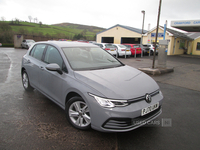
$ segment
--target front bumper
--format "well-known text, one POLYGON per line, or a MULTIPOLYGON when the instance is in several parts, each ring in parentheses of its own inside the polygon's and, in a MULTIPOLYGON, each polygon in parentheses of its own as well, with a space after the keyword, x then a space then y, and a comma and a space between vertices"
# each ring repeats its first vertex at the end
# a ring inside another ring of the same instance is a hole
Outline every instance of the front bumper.
POLYGON ((159 108, 152 112, 144 116, 142 116, 134 118, 109 118, 102 126, 103 129, 109 131, 118 132, 116 131, 120 132, 119 131, 121 132, 128 131, 135 129, 148 123, 159 116, 162 112, 162 110, 161 105, 159 108))
POLYGON ((93 129, 104 132, 123 132, 130 131, 144 125, 159 116, 162 112, 162 101, 163 97, 162 94, 158 93, 158 94, 152 96, 152 102, 148 103, 144 100, 142 100, 134 102, 127 106, 122 107, 106 108, 100 106, 93 97, 89 96, 88 98, 93 101, 91 106, 91 104, 90 104, 91 126, 93 129), (159 102, 159 108, 141 117, 141 113, 142 109, 150 106, 155 104, 159 102))

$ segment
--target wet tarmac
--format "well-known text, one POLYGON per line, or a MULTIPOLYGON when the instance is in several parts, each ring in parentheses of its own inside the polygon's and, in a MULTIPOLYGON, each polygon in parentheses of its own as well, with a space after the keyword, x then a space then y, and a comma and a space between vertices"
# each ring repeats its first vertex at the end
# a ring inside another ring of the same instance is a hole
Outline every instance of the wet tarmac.
MULTIPOLYGON (((78 149, 112 150, 155 149, 200 149, 199 137, 200 133, 199 127, 200 123, 199 117, 200 111, 200 91, 177 85, 166 83, 166 78, 172 78, 172 75, 169 75, 157 78, 159 86, 160 86, 164 95, 163 112, 161 116, 146 126, 139 128, 130 132, 122 133, 103 133, 93 130, 85 131, 81 131, 74 128, 68 123, 63 110, 35 89, 33 92, 25 92, 22 86, 21 81, 20 69, 21 65, 21 59, 27 50, 22 49, 4 48, 0 48, 0 129, 0 149, 3 150, 23 150, 31 149, 35 150, 40 149, 57 149, 61 150, 70 149, 80 150, 78 149)), ((126 60, 125 63, 129 63, 135 58, 129 58, 130 61, 126 60)), ((143 60, 141 66, 144 65, 146 57, 141 60, 143 60)), ((200 66, 197 62, 195 65, 200 66)))

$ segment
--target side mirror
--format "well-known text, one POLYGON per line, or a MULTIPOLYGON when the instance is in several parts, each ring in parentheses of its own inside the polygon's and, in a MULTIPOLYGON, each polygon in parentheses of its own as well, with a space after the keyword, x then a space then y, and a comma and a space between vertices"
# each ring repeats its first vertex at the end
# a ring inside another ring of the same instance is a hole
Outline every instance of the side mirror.
POLYGON ((56 71, 60 74, 64 74, 63 73, 59 65, 55 63, 50 63, 52 64, 48 64, 46 67, 47 70, 52 71, 56 71))

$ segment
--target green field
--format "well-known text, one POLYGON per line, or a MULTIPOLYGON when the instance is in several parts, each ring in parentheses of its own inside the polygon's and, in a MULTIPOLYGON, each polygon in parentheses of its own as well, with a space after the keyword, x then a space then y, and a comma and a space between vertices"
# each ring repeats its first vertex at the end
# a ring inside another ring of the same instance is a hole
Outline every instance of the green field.
POLYGON ((8 23, 12 29, 12 31, 16 34, 21 34, 34 35, 45 36, 49 37, 58 38, 73 39, 74 36, 79 34, 83 35, 86 39, 87 40, 94 40, 95 38, 96 33, 100 32, 101 31, 105 29, 101 28, 100 28, 92 26, 87 26, 75 24, 65 23, 64 24, 48 25, 43 24, 41 25, 38 23, 20 22, 16 22, 6 21, 6 23, 8 23))

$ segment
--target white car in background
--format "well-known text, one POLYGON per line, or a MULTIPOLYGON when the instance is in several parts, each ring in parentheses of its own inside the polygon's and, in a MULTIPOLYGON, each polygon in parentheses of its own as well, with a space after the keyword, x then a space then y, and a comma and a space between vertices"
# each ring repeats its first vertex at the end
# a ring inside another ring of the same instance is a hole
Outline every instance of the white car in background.
POLYGON ((27 48, 28 49, 34 42, 35 44, 35 41, 31 39, 24 39, 21 44, 22 49, 23 48, 27 48))
POLYGON ((109 43, 92 43, 100 47, 105 50, 111 54, 116 56, 117 54, 117 50, 115 46, 113 44, 109 43))
POLYGON ((112 44, 116 47, 117 51, 117 55, 120 56, 131 56, 131 52, 129 47, 128 49, 126 46, 119 44, 112 44))

